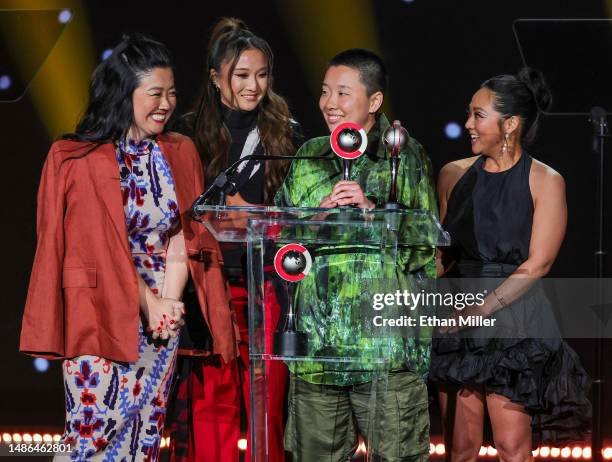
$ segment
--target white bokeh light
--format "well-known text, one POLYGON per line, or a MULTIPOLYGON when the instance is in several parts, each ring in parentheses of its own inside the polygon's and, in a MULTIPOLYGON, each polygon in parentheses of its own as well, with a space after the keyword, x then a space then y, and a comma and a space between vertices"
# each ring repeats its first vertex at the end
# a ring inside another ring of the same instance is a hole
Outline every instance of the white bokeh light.
POLYGON ((0 75, 0 90, 5 90, 9 89, 12 83, 10 76, 6 75, 2 75, 1 77, 0 75))
POLYGON ((37 371, 42 373, 47 371, 49 368, 49 362, 47 359, 41 358, 37 358, 32 362, 34 362, 34 366, 37 371))
POLYGON ((65 9, 59 12, 58 19, 60 23, 65 24, 69 22, 72 17, 72 13, 69 9, 65 9))
POLYGON ((105 60, 109 58, 112 54, 112 49, 106 49, 102 52, 101 56, 102 60, 105 60))
POLYGON ((445 133, 448 138, 452 139, 456 139, 460 137, 462 132, 461 126, 458 123, 454 122, 449 122, 445 127, 445 133))

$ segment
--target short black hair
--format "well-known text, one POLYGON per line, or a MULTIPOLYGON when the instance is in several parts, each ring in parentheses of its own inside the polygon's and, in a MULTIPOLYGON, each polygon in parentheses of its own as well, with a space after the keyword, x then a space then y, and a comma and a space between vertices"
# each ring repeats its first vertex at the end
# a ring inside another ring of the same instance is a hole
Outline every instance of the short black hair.
POLYGON ((358 71, 360 80, 366 88, 367 95, 369 96, 378 91, 385 93, 387 86, 387 72, 384 62, 380 56, 370 50, 358 48, 353 48, 341 52, 332 58, 328 65, 328 68, 334 66, 346 66, 358 71))

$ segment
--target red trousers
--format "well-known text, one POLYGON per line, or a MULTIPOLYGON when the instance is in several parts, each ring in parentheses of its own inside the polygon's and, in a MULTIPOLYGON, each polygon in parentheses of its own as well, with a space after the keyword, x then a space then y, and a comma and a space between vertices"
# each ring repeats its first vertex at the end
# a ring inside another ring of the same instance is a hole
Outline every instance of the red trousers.
MULTIPOLYGON (((176 404, 178 416, 173 426, 174 430, 172 460, 176 462, 237 462, 239 458, 239 450, 237 445, 240 433, 241 397, 246 410, 249 426, 247 441, 251 442, 250 377, 249 364, 247 310, 247 290, 241 286, 231 286, 232 304, 236 313, 241 336, 240 357, 226 364, 219 356, 183 358, 183 370, 179 381, 176 404)), ((284 431, 283 412, 285 402, 287 378, 287 370, 285 365, 278 361, 268 361, 266 368, 267 385, 268 433, 268 446, 269 462, 284 462, 283 435, 284 431)), ((266 305, 269 315, 265 331, 273 333, 280 314, 280 308, 275 301, 266 305)), ((245 461, 251 461, 250 446, 246 454, 245 461)))

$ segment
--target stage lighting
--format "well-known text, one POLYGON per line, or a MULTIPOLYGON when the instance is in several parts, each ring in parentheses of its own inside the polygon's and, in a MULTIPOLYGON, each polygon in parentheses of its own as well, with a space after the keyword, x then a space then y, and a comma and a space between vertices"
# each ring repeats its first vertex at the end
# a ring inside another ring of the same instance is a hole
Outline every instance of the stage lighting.
POLYGON ((445 129, 445 133, 448 138, 453 139, 459 138, 462 132, 461 128, 459 124, 455 122, 450 122, 446 125, 445 129))
POLYGON ((10 77, 7 75, 4 75, 0 76, 0 90, 6 90, 10 88, 12 82, 10 77))
POLYGON ((33 360, 34 366, 37 371, 42 373, 46 372, 49 368, 49 362, 47 359, 41 358, 37 358, 33 360))
POLYGON ((63 24, 64 24, 68 23, 71 19, 72 17, 72 13, 69 9, 65 9, 61 11, 60 12, 58 16, 58 21, 63 24))
POLYGON ((239 450, 244 451, 247 449, 248 443, 247 445, 247 440, 244 438, 242 438, 238 440, 238 446, 239 450))
POLYGON ((104 60, 108 59, 111 55, 112 53, 112 49, 105 49, 102 53, 101 57, 103 61, 104 60))
POLYGON ((563 447, 561 451, 561 457, 565 459, 569 458, 571 455, 571 449, 568 447, 563 447))

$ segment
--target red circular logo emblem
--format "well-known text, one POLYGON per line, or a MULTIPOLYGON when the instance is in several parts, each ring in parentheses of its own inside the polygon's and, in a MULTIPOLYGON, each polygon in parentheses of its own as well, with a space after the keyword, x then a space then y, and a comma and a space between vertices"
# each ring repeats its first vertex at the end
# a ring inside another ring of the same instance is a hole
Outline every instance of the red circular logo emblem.
POLYGON ((310 254, 306 248, 300 244, 292 243, 281 247, 277 252, 274 259, 274 266, 277 273, 283 279, 290 282, 297 282, 303 279, 309 272, 312 265, 312 259, 310 254))
POLYGON ((360 125, 351 122, 347 122, 337 126, 330 135, 330 142, 333 152, 341 158, 350 160, 360 157, 366 150, 368 141, 366 132, 360 125))

